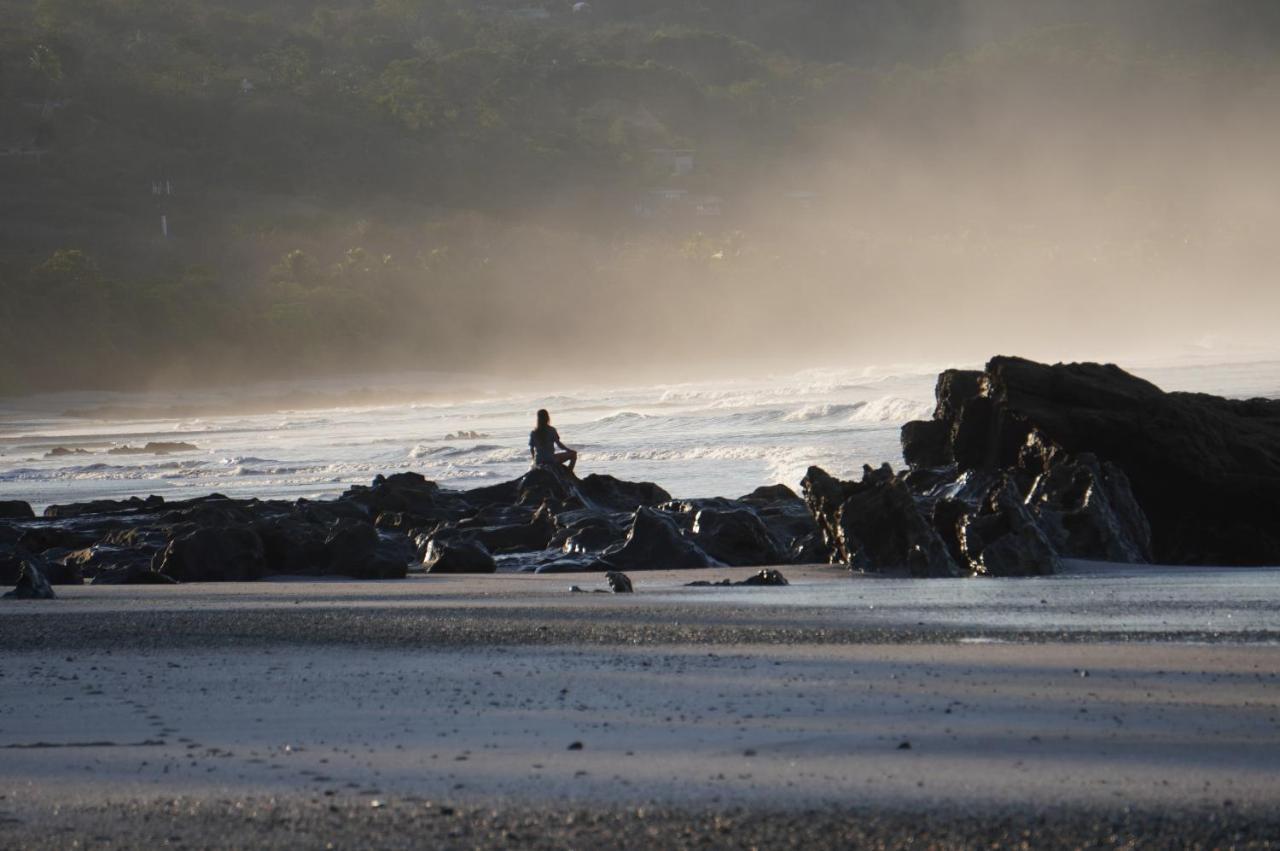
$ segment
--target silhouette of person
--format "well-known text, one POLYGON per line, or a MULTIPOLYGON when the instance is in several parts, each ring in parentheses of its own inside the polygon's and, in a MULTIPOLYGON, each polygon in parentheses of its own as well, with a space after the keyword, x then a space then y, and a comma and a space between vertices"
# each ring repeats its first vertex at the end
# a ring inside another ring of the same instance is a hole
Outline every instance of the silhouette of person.
POLYGON ((529 445, 534 466, 566 465, 568 472, 573 473, 578 453, 563 443, 557 430, 551 425, 549 412, 541 408, 537 413, 537 426, 530 434, 529 445), (559 452, 555 450, 557 444, 563 451, 559 452))

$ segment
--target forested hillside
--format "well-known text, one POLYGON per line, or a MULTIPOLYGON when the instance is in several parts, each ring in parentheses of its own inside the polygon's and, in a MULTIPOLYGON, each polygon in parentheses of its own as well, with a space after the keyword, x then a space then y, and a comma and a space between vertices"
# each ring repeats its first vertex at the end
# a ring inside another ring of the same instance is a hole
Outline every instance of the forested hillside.
MULTIPOLYGON (((916 0, 604 0, 588 3, 437 0, 0 0, 0 392, 403 368, 554 368, 567 352, 597 351, 596 366, 692 358, 714 325, 728 350, 765 355, 760 342, 788 322, 835 334, 840 324, 799 308, 820 299, 842 309, 867 292, 844 289, 851 278, 893 290, 886 310, 909 310, 914 276, 951 267, 976 244, 1010 239, 1007 216, 979 200, 1041 191, 1046 199, 1079 171, 1116 191, 1089 194, 1126 223, 1156 214, 1162 230, 1183 225, 1160 216, 1207 193, 1187 165, 1215 159, 1213 132, 1231 134, 1220 156, 1266 161, 1279 79, 1275 59, 1280 6, 1267 0, 1041 3, 916 0), (1158 215, 1121 188, 1161 185, 1158 215), (1201 132, 1170 134, 1176 118, 1194 112, 1201 132), (907 271, 896 260, 905 252, 930 258, 907 271)), ((1091 218, 1074 197, 1022 215, 1019 225, 1091 218)), ((1168 234, 1120 234, 1121 252, 1168 234)), ((1260 193, 1254 218, 1275 213, 1260 193)))

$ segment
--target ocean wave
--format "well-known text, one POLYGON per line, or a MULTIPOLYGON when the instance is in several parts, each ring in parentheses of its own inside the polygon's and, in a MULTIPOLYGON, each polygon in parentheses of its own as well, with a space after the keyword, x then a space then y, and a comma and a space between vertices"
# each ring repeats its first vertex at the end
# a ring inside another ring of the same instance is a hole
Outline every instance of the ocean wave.
POLYGON ((508 451, 508 447, 494 444, 480 444, 470 447, 458 447, 449 445, 437 446, 426 446, 418 443, 409 453, 409 457, 413 459, 420 459, 446 457, 455 457, 479 453, 502 451, 508 451))
POLYGON ((866 406, 866 402, 859 402, 848 404, 837 404, 823 403, 807 405, 783 414, 780 418, 780 422, 798 423, 835 418, 850 415, 866 406))
POLYGON ((859 406, 847 420, 852 423, 883 423, 887 422, 904 423, 912 420, 928 418, 934 407, 934 402, 898 397, 882 397, 859 406))

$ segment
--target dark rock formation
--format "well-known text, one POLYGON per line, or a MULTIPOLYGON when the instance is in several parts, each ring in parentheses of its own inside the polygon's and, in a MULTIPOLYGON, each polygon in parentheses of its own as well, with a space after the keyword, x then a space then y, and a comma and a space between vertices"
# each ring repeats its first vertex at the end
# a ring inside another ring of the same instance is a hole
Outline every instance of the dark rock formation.
POLYGON ((1060 569, 1059 556, 1024 504, 1013 483, 1007 480, 990 492, 984 504, 977 512, 964 515, 957 525, 958 545, 971 571, 976 575, 1003 576, 1051 575, 1060 569))
POLYGON ((629 577, 624 573, 616 571, 608 571, 605 577, 613 593, 633 593, 633 586, 629 577))
POLYGON ((352 520, 338 520, 322 544, 327 559, 323 572, 327 575, 339 575, 362 579, 389 579, 404 578, 407 574, 407 564, 413 550, 402 536, 398 542, 383 539, 376 528, 369 523, 352 520))
POLYGON ((1280 417, 1280 400, 1231 400, 1203 394, 1169 393, 1110 364, 1045 364, 998 356, 981 372, 945 372, 938 383, 938 404, 932 425, 911 424, 904 429, 904 455, 917 466, 954 464, 957 470, 1008 471, 1016 475, 1020 492, 1055 546, 1064 554, 1181 563, 1250 565, 1280 563, 1280 417), (1148 549, 1143 518, 1149 523, 1150 544, 1148 549))
POLYGON ((692 530, 694 539, 702 549, 714 558, 726 564, 737 566, 758 566, 778 564, 785 560, 780 552, 769 530, 756 512, 750 509, 722 510, 704 508, 695 515, 692 530))
POLYGON ((144 454, 165 455, 174 453, 199 451, 199 447, 185 442, 149 442, 143 447, 124 446, 114 447, 108 450, 109 455, 131 455, 144 454))
POLYGON ((51 505, 44 510, 44 517, 62 519, 93 515, 103 515, 155 511, 165 504, 163 498, 155 495, 142 499, 134 496, 126 500, 101 500, 63 505, 51 505))
POLYGON ((577 482, 577 494, 584 502, 597 510, 619 512, 632 512, 641 507, 653 507, 670 500, 672 496, 656 484, 645 482, 637 483, 624 481, 608 475, 591 474, 577 482))
POLYGON ((720 562, 710 556, 692 540, 684 535, 670 515, 651 508, 642 507, 637 510, 625 541, 604 551, 601 555, 598 569, 624 571, 681 569, 723 566, 720 562))
POLYGON ((23 520, 34 519, 35 515, 29 503, 17 500, 0 500, 0 519, 10 519, 23 520))
POLYGON ((171 540, 163 552, 157 555, 156 571, 180 582, 245 581, 260 579, 267 573, 267 567, 262 540, 251 529, 235 527, 211 527, 198 529, 171 540))
POLYGON ((788 586, 790 583, 781 572, 775 569, 764 569, 737 584, 750 587, 775 587, 788 586))
POLYGON ((704 580, 686 583, 685 587, 777 587, 786 586, 790 584, 779 570, 773 569, 765 569, 744 580, 736 582, 726 579, 717 582, 713 582, 704 580))
POLYGON ((957 576, 963 573, 905 481, 885 465, 877 470, 865 466, 862 482, 840 482, 818 467, 811 467, 802 483, 805 498, 837 562, 866 570, 906 569, 916 576, 957 576))
POLYGON ((496 572, 497 566, 492 556, 478 542, 461 539, 443 539, 437 538, 429 542, 423 564, 427 573, 474 574, 490 574, 496 572))
POLYGON ((56 595, 50 584, 41 572, 35 560, 24 560, 14 589, 4 594, 4 598, 21 599, 55 599, 56 595))

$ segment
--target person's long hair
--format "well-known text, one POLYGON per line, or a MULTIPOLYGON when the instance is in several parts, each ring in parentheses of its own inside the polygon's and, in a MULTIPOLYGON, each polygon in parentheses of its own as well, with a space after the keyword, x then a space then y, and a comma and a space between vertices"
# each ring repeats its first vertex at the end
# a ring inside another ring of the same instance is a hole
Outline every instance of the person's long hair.
POLYGON ((537 411, 537 423, 535 432, 540 440, 545 440, 549 433, 551 427, 550 422, 550 413, 545 409, 541 409, 537 411))

